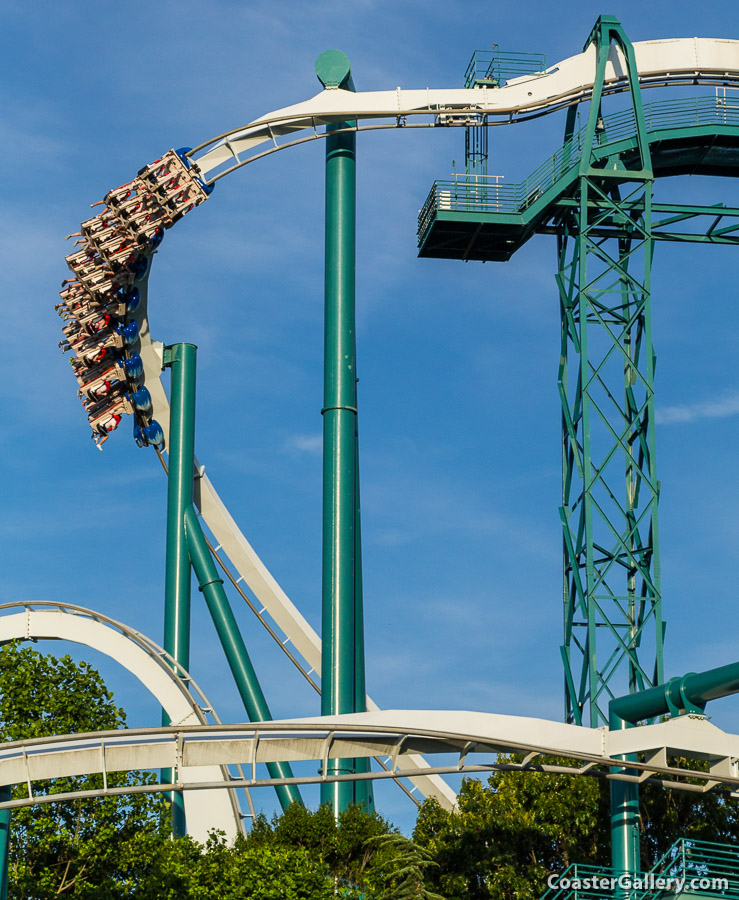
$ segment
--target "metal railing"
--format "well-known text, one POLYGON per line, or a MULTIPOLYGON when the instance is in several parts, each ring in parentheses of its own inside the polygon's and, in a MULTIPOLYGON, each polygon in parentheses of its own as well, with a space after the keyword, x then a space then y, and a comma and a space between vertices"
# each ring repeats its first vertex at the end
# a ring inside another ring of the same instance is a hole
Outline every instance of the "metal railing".
POLYGON ((573 864, 557 876, 553 886, 544 893, 541 900, 610 900, 614 897, 627 897, 631 900, 656 900, 676 896, 683 892, 718 898, 739 898, 739 848, 730 845, 683 838, 676 841, 650 870, 627 876, 610 868, 589 865, 573 864), (619 879, 626 879, 628 883, 619 883, 619 879))
POLYGON ((511 79, 523 76, 535 76, 544 74, 546 67, 546 58, 544 54, 534 53, 510 52, 502 53, 497 47, 487 51, 475 51, 468 65, 465 75, 465 88, 488 86, 498 87, 511 79))
MULTIPOLYGON (((419 243, 423 240, 438 211, 457 211, 517 214, 525 210, 579 163, 586 131, 584 126, 522 182, 506 184, 500 183, 486 183, 477 176, 458 175, 452 180, 435 182, 419 214, 418 225, 419 243)), ((708 97, 669 100, 646 105, 644 109, 646 127, 649 132, 705 125, 726 125, 739 126, 739 104, 717 94, 716 98, 708 97)), ((637 132, 633 110, 629 109, 605 117, 597 127, 598 144, 603 147, 631 137, 637 132)))
POLYGON ((699 881, 725 880, 727 886, 720 888, 707 886, 699 888, 700 892, 722 897, 739 897, 739 847, 711 842, 681 838, 661 858, 651 871, 657 877, 671 879, 674 885, 676 879, 687 885, 699 881))

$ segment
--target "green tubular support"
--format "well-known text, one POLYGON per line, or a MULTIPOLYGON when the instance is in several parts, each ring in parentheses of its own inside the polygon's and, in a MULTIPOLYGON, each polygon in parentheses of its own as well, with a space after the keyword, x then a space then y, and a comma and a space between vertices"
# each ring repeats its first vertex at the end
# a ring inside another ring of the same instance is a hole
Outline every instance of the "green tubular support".
MULTIPOLYGON (((184 514, 185 533, 191 561, 230 668, 246 711, 250 721, 271 721, 272 717, 224 589, 198 520, 192 507, 188 507, 184 514)), ((292 803, 302 803, 297 785, 277 785, 276 792, 283 811, 292 803)), ((284 762, 267 763, 267 768, 272 778, 287 779, 294 777, 290 765, 284 762)))
MULTIPOLYGON (((615 730, 635 726, 638 722, 668 714, 675 715, 690 713, 702 714, 707 702, 739 692, 739 663, 733 663, 700 673, 691 673, 643 691, 633 693, 611 700, 609 707, 609 728, 615 730)), ((611 781, 611 821, 612 867, 620 872, 637 873, 640 867, 639 838, 639 802, 638 783, 611 781)), ((624 769, 619 771, 636 774, 635 770, 624 769)))
POLYGON ((171 418, 169 440, 165 608, 164 647, 183 668, 189 668, 190 598, 190 563, 183 523, 184 512, 193 504, 193 475, 196 363, 197 348, 191 344, 178 344, 165 349, 165 367, 172 368, 171 401, 171 418))
MULTIPOLYGON (((595 726, 608 721, 607 701, 627 689, 633 693, 663 681, 663 635, 658 516, 659 495, 654 422, 654 354, 651 319, 651 270, 653 251, 652 190, 653 172, 633 48, 616 18, 601 16, 586 46, 594 41, 596 70, 587 123, 580 141, 578 183, 558 223, 559 287, 562 341, 558 382, 562 407, 563 494, 560 515, 563 527, 565 603, 563 656, 567 721, 595 726), (607 127, 600 108, 607 61, 612 41, 619 47, 626 62, 637 146, 640 157, 637 167, 628 170, 617 155, 604 158, 600 152, 607 127), (603 225, 614 221, 620 227, 604 233, 603 225)), ((565 127, 565 149, 569 154, 577 117, 572 107, 565 127)))
MULTIPOLYGON (((8 890, 9 856, 11 812, 9 809, 0 810, 0 900, 7 900, 8 890)), ((12 791, 11 786, 2 786, 0 789, 0 802, 6 802, 12 800, 12 791)))
MULTIPOLYGON (((611 862, 612 867, 618 875, 626 873, 636 875, 640 869, 639 824, 639 792, 637 783, 613 780, 610 785, 610 800, 611 862)), ((629 727, 624 720, 611 713, 609 725, 613 731, 629 727)), ((618 773, 637 774, 633 769, 624 768, 616 770, 618 773)), ((628 891, 622 891, 619 896, 624 898, 629 896, 628 891)), ((624 762, 635 757, 623 756, 624 762)), ((619 897, 618 891, 614 896, 619 897)))
MULTIPOLYGON (((355 681, 355 711, 359 712, 366 711, 366 692, 363 599, 361 538, 361 515, 358 443, 358 435, 356 435, 356 446, 357 450, 355 462, 356 485, 355 554, 355 681)), ((354 802, 369 812, 374 811, 374 797, 371 780, 354 782, 354 802)), ((368 757, 355 759, 355 772, 368 774, 371 770, 371 762, 368 757)))
MULTIPOLYGON (((184 513, 193 503, 193 474, 196 366, 197 347, 193 344, 181 343, 164 349, 164 367, 171 367, 171 415, 168 448, 168 486, 164 634, 164 648, 185 671, 189 668, 190 604, 191 577, 189 556, 184 527, 184 513)), ((173 835, 178 836, 185 834, 184 802, 181 792, 171 794, 173 835)), ((162 770, 162 780, 173 782, 171 770, 162 770)), ((171 723, 164 713, 162 719, 163 726, 171 723)))
MULTIPOLYGON (((322 412, 324 444, 323 473, 322 636, 322 715, 333 715, 357 711, 357 672, 363 678, 363 662, 357 659, 357 626, 361 627, 361 573, 357 558, 358 497, 357 492, 357 440, 355 306, 356 158, 356 133, 340 131, 355 123, 345 122, 327 127, 326 166, 324 400, 322 412)), ((321 54, 316 63, 316 73, 325 88, 354 90, 350 64, 346 55, 334 49, 321 54)), ((336 816, 358 798, 352 782, 325 782, 321 788, 321 803, 331 803, 336 816)), ((330 763, 326 776, 355 772, 354 759, 341 759, 330 763)), ((367 791, 358 792, 364 801, 367 791)))
POLYGON ((633 726, 644 719, 652 719, 666 714, 677 715, 688 713, 702 714, 707 703, 712 700, 721 698, 739 692, 739 663, 733 663, 700 673, 692 673, 671 679, 665 683, 643 691, 613 699, 609 706, 610 713, 611 727, 623 727, 618 724, 621 720, 633 726))

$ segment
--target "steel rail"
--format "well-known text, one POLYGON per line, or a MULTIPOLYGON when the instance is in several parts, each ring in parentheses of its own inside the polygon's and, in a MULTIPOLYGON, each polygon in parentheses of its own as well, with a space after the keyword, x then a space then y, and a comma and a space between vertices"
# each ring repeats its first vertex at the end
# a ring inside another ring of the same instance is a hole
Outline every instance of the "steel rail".
MULTIPOLYGON (((555 111, 588 100, 592 93, 595 68, 595 47, 591 44, 584 52, 560 62, 539 74, 512 79, 500 88, 435 89, 356 92, 330 88, 301 103, 268 113, 244 126, 224 132, 194 148, 189 154, 204 178, 211 182, 269 153, 324 136, 316 131, 319 126, 348 120, 393 119, 394 125, 364 126, 369 128, 408 127, 404 120, 413 116, 432 116, 435 120, 424 127, 450 126, 467 127, 476 123, 464 119, 475 118, 483 125, 512 124, 555 111), (239 154, 268 141, 275 143, 275 147, 240 161, 239 154), (310 128, 314 134, 277 146, 277 138, 310 128), (237 162, 219 175, 210 175, 215 169, 234 157, 237 162)), ((739 41, 692 38, 634 43, 640 85, 645 88, 695 84, 729 87, 739 84, 739 41)), ((625 61, 621 49, 613 47, 606 72, 605 93, 611 94, 629 90, 625 61)))
MULTIPOLYGON (((317 127, 337 121, 357 120, 356 130, 419 127, 468 127, 472 124, 489 125, 510 124, 550 113, 587 99, 592 90, 596 53, 592 44, 585 52, 554 65, 543 74, 513 79, 501 88, 367 92, 325 90, 310 100, 268 114, 243 127, 225 132, 197 146, 189 155, 203 177, 211 183, 240 167, 272 153, 322 136, 317 127), (241 161, 240 155, 270 140, 273 146, 241 161), (409 117, 429 115, 434 121, 418 125, 406 122, 409 117), (277 139, 311 129, 311 135, 279 143, 277 139), (392 122, 360 126, 359 121, 387 118, 392 122), (235 159, 236 163, 218 174, 215 169, 235 159)), ((244 537, 196 459, 196 504, 215 541, 214 549, 224 570, 230 573, 220 556, 225 556, 240 576, 233 580, 243 598, 249 602, 239 582, 247 583, 263 608, 249 603, 263 625, 267 611, 277 627, 267 630, 311 683, 310 673, 320 673, 320 638, 286 595, 244 537), (305 667, 286 646, 289 642, 306 662, 305 667)), ((689 83, 729 87, 739 84, 739 42, 698 38, 635 43, 641 87, 655 87, 689 83)), ((144 283, 141 322, 141 353, 157 419, 167 435, 169 414, 167 397, 160 381, 163 346, 151 340, 146 309, 146 287, 144 283)), ((606 75, 606 93, 615 93, 628 89, 622 52, 613 48, 606 75)), ((422 777, 423 793, 435 795, 447 809, 454 804, 454 793, 441 779, 422 777)), ((425 771, 421 758, 417 760, 419 771, 425 771)), ((368 697, 368 710, 377 708, 368 697)))
POLYGON ((665 788, 701 793, 718 792, 739 798, 739 771, 736 764, 739 736, 721 732, 702 717, 683 718, 629 731, 624 742, 624 733, 513 716, 437 711, 389 711, 379 716, 427 719, 429 728, 378 722, 376 714, 359 714, 322 719, 258 723, 236 726, 199 726, 138 729, 43 738, 5 744, 0 753, 0 778, 10 766, 13 779, 29 784, 29 796, 0 803, 2 809, 91 797, 167 791, 205 790, 224 785, 210 782, 195 782, 96 788, 75 792, 35 794, 33 784, 64 776, 159 767, 164 763, 232 763, 237 755, 250 762, 251 776, 230 785, 253 788, 288 784, 312 784, 339 781, 388 779, 411 774, 401 766, 405 755, 396 751, 389 771, 354 774, 297 776, 278 779, 257 777, 256 765, 280 755, 296 760, 324 762, 352 751, 357 755, 371 755, 377 746, 401 748, 407 745, 422 747, 425 753, 458 753, 456 764, 426 765, 426 774, 469 774, 497 771, 535 771, 573 775, 587 775, 631 783, 653 781, 665 788), (431 727, 435 717, 470 717, 470 722, 490 726, 486 731, 452 731, 431 727), (709 771, 679 768, 669 764, 668 754, 712 761, 709 771), (619 754, 625 746, 644 755, 625 771, 619 754), (496 761, 467 763, 470 754, 496 754, 496 761), (513 732, 539 737, 535 743, 510 738, 513 732), (501 752, 523 755, 521 761, 498 760, 501 752), (557 763, 538 760, 541 756, 561 758, 557 763), (698 780, 698 784, 685 783, 686 778, 698 780))
MULTIPOLYGON (((24 639, 36 641, 40 639, 58 639, 73 640, 70 636, 59 632, 55 634, 46 616, 41 626, 29 615, 35 611, 50 611, 91 620, 121 635, 145 653, 155 663, 186 702, 191 712, 202 725, 223 726, 222 722, 215 709, 195 680, 161 647, 146 635, 111 617, 78 605, 56 601, 21 601, 0 604, 0 645, 17 638, 6 636, 7 616, 22 612, 26 614, 26 623, 24 639)), ((255 812, 251 793, 245 790, 248 812, 243 811, 233 788, 230 798, 235 820, 239 825, 244 818, 254 818, 255 812)), ((224 765, 222 769, 224 786, 233 787, 230 783, 233 776, 224 765)), ((134 672, 145 687, 152 689, 138 672, 134 672)), ((243 782, 243 772, 239 764, 236 768, 243 782)), ((117 663, 124 665, 121 659, 116 658, 117 663)))

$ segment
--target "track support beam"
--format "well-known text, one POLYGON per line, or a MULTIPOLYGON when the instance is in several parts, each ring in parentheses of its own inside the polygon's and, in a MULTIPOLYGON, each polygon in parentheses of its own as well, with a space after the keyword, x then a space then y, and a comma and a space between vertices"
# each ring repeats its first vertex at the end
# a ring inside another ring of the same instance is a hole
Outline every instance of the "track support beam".
MULTIPOLYGON (((249 719, 253 721, 272 721, 272 716, 230 605, 194 509, 190 506, 185 510, 184 521, 187 540, 191 561, 227 660, 249 719)), ((298 787, 293 784, 282 784, 275 787, 283 812, 294 802, 302 803, 298 787)), ((268 771, 272 779, 292 779, 293 773, 290 764, 283 762, 266 763, 268 771)))
MULTIPOLYGON (((190 561, 184 525, 184 513, 193 504, 196 359, 197 348, 194 344, 180 343, 164 349, 164 368, 171 368, 171 416, 168 449, 169 464, 168 476, 164 636, 164 648, 184 670, 189 670, 190 634, 191 581, 190 561)), ((175 837, 186 834, 184 804, 181 792, 173 792, 171 796, 172 828, 175 837)), ((173 784, 173 772, 162 772, 162 779, 173 784)), ((167 715, 163 712, 162 725, 170 725, 167 715)))
MULTIPOLYGON (((197 347, 191 344, 182 343, 165 348, 164 366, 172 369, 171 406, 172 412, 169 439, 168 496, 164 648, 184 670, 189 669, 191 561, 195 570, 235 682, 249 718, 253 721, 269 721, 272 717, 209 550, 193 507, 194 469, 194 437, 197 347)), ((182 792, 172 792, 172 833, 177 836, 186 832, 182 792)), ((277 785, 276 790, 283 811, 293 802, 302 802, 296 785, 277 785)), ((269 763, 268 767, 271 778, 293 778, 289 763, 269 763)), ((162 780, 174 784, 172 770, 162 771, 162 780)), ((163 725, 172 724, 163 713, 163 725)))
MULTIPOLYGON (((332 715, 365 710, 364 653, 359 514, 355 310, 356 208, 356 133, 339 131, 354 124, 342 122, 330 127, 326 150, 325 265, 325 321, 323 435, 322 658, 322 715, 332 715)), ((326 88, 354 90, 349 59, 338 50, 328 50, 315 62, 318 78, 326 88)), ((336 817, 352 802, 369 807, 371 794, 368 783, 335 782, 322 784, 321 802, 332 804, 336 817)), ((326 776, 358 771, 356 759, 330 761, 326 776)))

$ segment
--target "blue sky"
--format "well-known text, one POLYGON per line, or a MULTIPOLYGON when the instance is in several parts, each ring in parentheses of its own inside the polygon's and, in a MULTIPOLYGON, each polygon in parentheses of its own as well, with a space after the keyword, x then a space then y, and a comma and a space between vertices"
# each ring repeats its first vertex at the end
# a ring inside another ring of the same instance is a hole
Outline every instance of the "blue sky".
MULTIPOLYGON (((66 359, 57 350, 56 291, 66 274, 64 237, 88 217, 88 206, 169 148, 190 145, 318 92, 313 61, 333 46, 349 54, 358 90, 459 86, 473 49, 545 52, 548 64, 579 52, 599 12, 618 14, 632 41, 676 36, 737 37, 735 2, 651 4, 628 1, 604 10, 589 2, 496 4, 465 2, 268 2, 40 3, 4 10, 0 130, 5 157, 0 233, 5 288, 2 399, 4 476, 2 600, 66 600, 95 608, 161 640, 166 485, 153 452, 137 449, 124 426, 99 453, 94 449, 66 359)), ((505 265, 416 259, 415 217, 432 183, 463 163, 463 133, 453 130, 367 133, 359 137, 357 316, 368 690, 385 707, 465 708, 562 718, 559 412, 556 384, 559 338, 554 239, 536 237, 505 265)), ((183 339, 199 345, 197 453, 238 523, 288 594, 317 628, 320 618, 323 145, 316 143, 274 155, 220 182, 210 200, 165 236, 149 284, 153 335, 169 344, 183 339)), ((654 269, 654 330, 657 353, 658 463, 662 482, 661 529, 667 672, 672 675, 737 659, 733 623, 739 577, 736 444, 739 433, 735 249, 658 246, 654 269)), ((315 715, 318 705, 245 609, 238 615, 275 716, 315 715)), ((550 118, 490 132, 490 172, 518 181, 559 146, 563 122, 550 118)), ((191 670, 225 720, 241 718, 240 704, 196 594, 191 670)), ((660 199, 739 205, 736 185, 726 180, 681 179, 657 185, 660 199)), ((136 726, 158 722, 157 707, 111 666, 102 666, 136 726)), ((383 791, 381 810, 401 823, 408 820, 409 804, 398 792, 383 791)), ((713 711, 718 725, 739 729, 739 706, 727 700, 713 711)))

